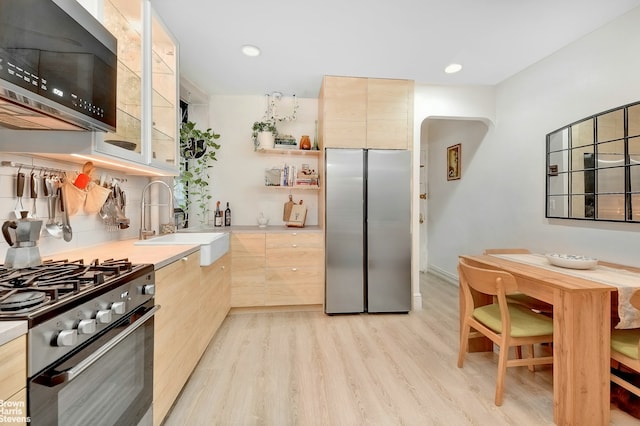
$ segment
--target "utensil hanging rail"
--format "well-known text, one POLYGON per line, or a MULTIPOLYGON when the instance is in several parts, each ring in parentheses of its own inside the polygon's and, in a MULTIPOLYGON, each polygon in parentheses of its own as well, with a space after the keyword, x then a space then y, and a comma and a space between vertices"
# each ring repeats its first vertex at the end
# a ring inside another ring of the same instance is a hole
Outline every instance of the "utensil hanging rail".
MULTIPOLYGON (((44 166, 40 166, 23 163, 16 162, 12 161, 6 161, 4 160, 0 162, 0 166, 5 167, 11 167, 28 170, 37 171, 45 173, 49 173, 64 174, 71 172, 71 170, 67 170, 56 168, 44 166)), ((109 174, 109 179, 115 179, 119 183, 127 182, 127 179, 122 177, 115 177, 109 174)))
POLYGON ((2 167, 12 167, 44 172, 51 172, 56 173, 63 174, 67 172, 67 170, 60 169, 49 167, 32 165, 28 164, 10 161, 2 161, 1 164, 2 167))

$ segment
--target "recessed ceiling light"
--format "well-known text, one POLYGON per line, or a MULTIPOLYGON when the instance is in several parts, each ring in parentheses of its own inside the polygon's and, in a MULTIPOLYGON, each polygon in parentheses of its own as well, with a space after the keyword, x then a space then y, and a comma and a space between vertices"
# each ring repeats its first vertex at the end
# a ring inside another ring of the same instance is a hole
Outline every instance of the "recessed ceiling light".
POLYGON ((444 71, 446 72, 444 73, 451 74, 456 73, 462 70, 462 66, 461 64, 453 63, 447 66, 444 71))
POLYGON ((260 55, 260 50, 258 47, 251 45, 244 45, 241 50, 244 55, 251 57, 255 57, 260 55))

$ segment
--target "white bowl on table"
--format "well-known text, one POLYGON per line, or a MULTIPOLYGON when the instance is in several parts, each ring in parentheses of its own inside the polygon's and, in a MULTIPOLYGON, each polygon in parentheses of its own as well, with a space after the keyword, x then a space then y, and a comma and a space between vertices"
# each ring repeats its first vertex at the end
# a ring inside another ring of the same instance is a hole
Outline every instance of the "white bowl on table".
POLYGON ((598 261, 597 259, 578 255, 565 254, 551 253, 545 254, 545 255, 550 264, 560 267, 574 269, 592 269, 597 265, 598 261))

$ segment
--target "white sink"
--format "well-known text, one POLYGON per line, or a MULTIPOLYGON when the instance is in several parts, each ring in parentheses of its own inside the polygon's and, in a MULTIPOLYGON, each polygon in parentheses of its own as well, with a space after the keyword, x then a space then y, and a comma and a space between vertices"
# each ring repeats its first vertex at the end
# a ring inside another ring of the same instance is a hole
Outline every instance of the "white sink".
POLYGON ((200 266, 207 266, 211 264, 228 252, 229 248, 229 234, 220 232, 216 233, 178 233, 168 234, 144 240, 135 241, 134 245, 200 245, 200 266))

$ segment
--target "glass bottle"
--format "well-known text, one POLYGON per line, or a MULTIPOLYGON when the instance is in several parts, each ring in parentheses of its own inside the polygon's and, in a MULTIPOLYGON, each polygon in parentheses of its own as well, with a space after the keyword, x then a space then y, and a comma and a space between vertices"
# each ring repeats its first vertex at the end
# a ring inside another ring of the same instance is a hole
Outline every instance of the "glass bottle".
POLYGON ((224 226, 231 226, 231 211, 229 206, 229 202, 227 202, 226 205, 226 207, 224 215, 224 226))
POLYGON ((214 219, 214 226, 217 227, 221 227, 222 225, 222 213, 220 209, 220 201, 217 201, 216 206, 215 214, 214 219))

